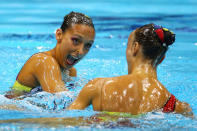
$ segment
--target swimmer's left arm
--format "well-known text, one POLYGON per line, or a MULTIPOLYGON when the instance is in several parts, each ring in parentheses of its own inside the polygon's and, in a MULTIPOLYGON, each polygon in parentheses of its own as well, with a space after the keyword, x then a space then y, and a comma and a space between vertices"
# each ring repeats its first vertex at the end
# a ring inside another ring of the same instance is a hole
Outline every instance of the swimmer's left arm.
POLYGON ((182 114, 186 116, 193 117, 193 114, 192 109, 189 104, 185 102, 181 102, 178 100, 176 100, 175 110, 175 114, 176 113, 182 114))
POLYGON ((67 109, 71 110, 72 109, 77 109, 81 110, 79 109, 84 109, 91 104, 92 101, 96 95, 98 93, 96 88, 94 87, 94 83, 95 82, 91 81, 87 84, 86 84, 80 92, 77 98, 76 99, 67 109))
POLYGON ((77 75, 77 71, 76 68, 72 67, 73 68, 69 69, 69 76, 74 77, 78 76, 77 75))

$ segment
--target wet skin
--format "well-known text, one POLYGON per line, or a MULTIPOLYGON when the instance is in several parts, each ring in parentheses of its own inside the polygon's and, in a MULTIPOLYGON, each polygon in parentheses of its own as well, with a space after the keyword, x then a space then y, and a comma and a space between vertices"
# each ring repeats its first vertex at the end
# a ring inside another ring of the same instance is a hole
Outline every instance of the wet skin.
MULTIPOLYGON (((142 52, 142 49, 139 43, 134 41, 135 39, 135 31, 129 35, 127 48, 126 52, 128 67, 128 75, 121 76, 108 78, 97 78, 91 81, 82 89, 80 93, 76 99, 67 109, 85 109, 88 105, 92 104, 94 110, 101 111, 126 112, 128 112, 134 115, 141 114, 153 111, 162 109, 165 104, 170 96, 170 92, 158 81, 157 77, 156 68, 152 66, 151 60, 145 59, 142 52)), ((192 111, 188 104, 177 100, 176 102, 175 113, 179 113, 188 115, 192 115, 192 111)))
POLYGON ((20 72, 17 78, 17 81, 23 85, 34 88, 34 87, 41 86, 43 90, 52 93, 63 91, 67 90, 65 86, 65 84, 62 78, 61 72, 64 70, 68 70, 70 76, 74 76, 78 75, 76 70, 73 66, 81 60, 88 52, 94 41, 95 33, 94 29, 91 27, 86 25, 78 24, 74 24, 73 26, 69 28, 64 32, 63 33, 61 29, 57 29, 56 33, 56 37, 57 43, 55 48, 49 51, 44 52, 35 54, 25 63, 20 72))

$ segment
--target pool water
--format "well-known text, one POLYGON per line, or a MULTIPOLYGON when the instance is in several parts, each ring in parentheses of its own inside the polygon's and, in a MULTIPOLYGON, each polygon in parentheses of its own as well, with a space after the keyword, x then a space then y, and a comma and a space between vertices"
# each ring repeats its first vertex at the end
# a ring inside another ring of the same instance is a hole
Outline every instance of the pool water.
POLYGON ((61 0, 42 0, 44 1, 34 0, 29 1, 21 0, 20 1, 15 0, 9 1, 1 0, 0 7, 0 17, 1 15, 0 27, 0 105, 7 104, 14 104, 26 109, 21 111, 9 110, 0 110, 0 126, 0 130, 65 130, 155 130, 197 130, 197 122, 196 118, 192 119, 176 114, 166 114, 159 112, 150 113, 138 118, 123 118, 121 117, 114 121, 110 120, 107 122, 94 122, 93 120, 83 121, 99 113, 92 110, 91 106, 82 111, 68 111, 64 108, 70 104, 88 80, 98 77, 109 77, 127 74, 127 67, 125 53, 127 40, 128 36, 133 29, 148 23, 156 23, 171 29, 176 35, 176 41, 167 53, 166 59, 158 68, 158 78, 166 87, 169 91, 182 101, 188 102, 191 106, 195 115, 197 114, 197 65, 196 67, 197 59, 197 0, 187 0, 183 1, 177 0, 148 0, 150 1, 143 0, 139 1, 135 0, 107 0, 94 1, 88 0, 84 1, 76 0, 69 0, 65 1, 61 0), (76 11, 84 13, 93 18, 96 30, 96 36, 95 43, 86 57, 75 66, 78 71, 78 77, 73 80, 74 88, 68 93, 65 92, 56 94, 52 94, 44 92, 39 93, 20 101, 7 100, 3 95, 13 84, 18 73, 25 62, 31 55, 37 52, 45 51, 51 49, 55 46, 56 42, 54 35, 54 31, 59 28, 63 19, 64 15, 72 11, 76 11), (24 119, 20 122, 13 119, 24 119), (43 118, 40 122, 35 118, 43 118), (54 101, 59 104, 56 107, 54 101), (6 122, 1 120, 11 120, 6 122))

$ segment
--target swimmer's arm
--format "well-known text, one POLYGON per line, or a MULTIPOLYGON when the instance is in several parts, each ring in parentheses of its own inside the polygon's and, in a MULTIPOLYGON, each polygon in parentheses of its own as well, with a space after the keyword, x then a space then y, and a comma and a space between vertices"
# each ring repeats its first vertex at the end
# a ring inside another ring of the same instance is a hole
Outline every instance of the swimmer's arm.
POLYGON ((95 82, 91 81, 87 84, 86 84, 80 92, 77 98, 76 99, 67 109, 71 110, 72 109, 80 109, 78 110, 84 109, 91 104, 91 103, 96 96, 98 92, 94 85, 94 83, 95 82))
MULTIPOLYGON (((38 65, 37 63, 37 67, 35 67, 35 76, 38 81, 40 84, 43 90, 47 92, 54 93, 58 92, 67 91, 67 90, 63 81, 62 80, 61 71, 57 62, 51 57, 41 56, 43 57, 39 57, 40 61, 38 65)), ((39 61, 38 59, 37 61, 39 61)))
POLYGON ((78 76, 77 75, 77 71, 76 68, 72 67, 73 68, 69 69, 69 76, 74 77, 78 76))
POLYGON ((178 100, 176 100, 175 110, 175 114, 176 113, 182 114, 186 116, 193 117, 193 114, 192 109, 189 104, 185 102, 181 102, 178 100))

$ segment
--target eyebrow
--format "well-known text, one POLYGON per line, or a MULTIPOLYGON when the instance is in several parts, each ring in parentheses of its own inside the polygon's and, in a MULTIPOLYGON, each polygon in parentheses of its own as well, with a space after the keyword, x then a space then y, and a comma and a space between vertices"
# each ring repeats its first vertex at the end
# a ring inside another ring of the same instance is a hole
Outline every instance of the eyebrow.
POLYGON ((79 34, 74 34, 74 36, 76 36, 80 38, 81 40, 82 38, 82 36, 78 35, 79 34))
MULTIPOLYGON (((74 36, 76 36, 80 38, 81 40, 83 37, 77 34, 74 34, 74 36)), ((89 42, 94 43, 94 40, 89 40, 89 42)))

